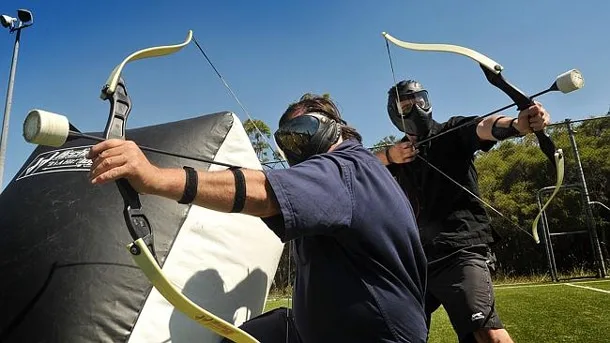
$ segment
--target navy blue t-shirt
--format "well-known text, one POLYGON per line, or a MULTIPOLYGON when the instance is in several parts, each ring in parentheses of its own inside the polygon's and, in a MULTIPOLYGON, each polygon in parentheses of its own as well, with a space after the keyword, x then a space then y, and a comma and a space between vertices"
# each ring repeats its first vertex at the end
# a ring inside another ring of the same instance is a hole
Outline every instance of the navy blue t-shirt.
POLYGON ((293 307, 296 326, 304 343, 335 342, 425 342, 427 337, 423 300, 425 291, 426 259, 420 241, 412 209, 403 191, 376 157, 355 140, 347 140, 330 152, 317 155, 289 169, 265 171, 280 206, 281 214, 263 220, 284 242, 295 239, 297 271, 293 307))

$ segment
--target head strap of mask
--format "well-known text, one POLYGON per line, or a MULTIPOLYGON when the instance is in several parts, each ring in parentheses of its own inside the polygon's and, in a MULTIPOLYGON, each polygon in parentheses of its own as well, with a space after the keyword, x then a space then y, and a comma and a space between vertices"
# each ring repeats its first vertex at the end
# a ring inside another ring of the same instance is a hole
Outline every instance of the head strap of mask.
POLYGON ((388 99, 387 110, 393 124, 401 131, 408 134, 420 137, 425 137, 428 135, 433 123, 432 116, 432 107, 428 99, 428 95, 426 90, 418 81, 412 80, 398 82, 399 83, 388 90, 388 99), (416 104, 412 106, 411 110, 407 113, 403 113, 402 107, 400 106, 400 102, 409 99, 413 99, 419 95, 426 99, 427 107, 422 107, 416 104))
MULTIPOLYGON (((282 123, 276 133, 276 143, 278 143, 277 135, 284 130, 290 132, 290 126, 296 122, 303 119, 298 118, 305 116, 315 117, 319 123, 316 132, 308 139, 303 141, 304 143, 298 147, 300 152, 294 151, 286 146, 283 147, 278 144, 279 151, 287 161, 292 166, 304 161, 314 155, 327 152, 333 144, 337 142, 341 135, 341 124, 322 113, 315 112, 311 112, 293 118, 282 123)), ((342 124, 346 122, 340 119, 342 124)))

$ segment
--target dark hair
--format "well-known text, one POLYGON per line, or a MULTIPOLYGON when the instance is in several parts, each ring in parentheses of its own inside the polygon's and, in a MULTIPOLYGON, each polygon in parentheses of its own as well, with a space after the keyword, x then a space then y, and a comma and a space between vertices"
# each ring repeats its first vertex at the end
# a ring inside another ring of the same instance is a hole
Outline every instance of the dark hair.
POLYGON ((329 118, 334 120, 340 124, 341 133, 342 139, 349 139, 353 138, 362 143, 362 136, 357 132, 355 128, 348 126, 346 121, 341 118, 340 112, 337 107, 327 94, 321 96, 310 93, 306 93, 297 102, 290 104, 279 120, 279 124, 280 126, 287 120, 300 115, 313 112, 321 113, 329 118))

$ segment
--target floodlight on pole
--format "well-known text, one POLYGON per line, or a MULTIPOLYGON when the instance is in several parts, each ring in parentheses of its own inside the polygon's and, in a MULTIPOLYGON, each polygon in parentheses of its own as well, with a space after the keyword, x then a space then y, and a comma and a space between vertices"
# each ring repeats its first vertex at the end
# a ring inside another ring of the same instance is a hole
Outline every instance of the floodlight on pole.
POLYGON ((7 91, 5 106, 2 129, 0 136, 0 189, 2 189, 5 160, 8 130, 12 100, 12 95, 17 62, 20 39, 22 29, 33 25, 33 17, 32 12, 26 9, 17 9, 17 15, 18 19, 5 14, 0 15, 0 24, 5 28, 9 29, 10 33, 16 32, 16 37, 14 45, 13 53, 7 91))

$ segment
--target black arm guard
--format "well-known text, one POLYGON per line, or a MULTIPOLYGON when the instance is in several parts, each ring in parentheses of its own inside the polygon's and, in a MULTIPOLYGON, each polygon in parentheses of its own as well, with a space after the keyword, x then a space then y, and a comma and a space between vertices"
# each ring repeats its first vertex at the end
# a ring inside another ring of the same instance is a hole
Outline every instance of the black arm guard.
POLYGON ((518 118, 514 118, 511 122, 509 127, 498 127, 497 124, 498 120, 506 117, 502 116, 497 118, 494 122, 492 126, 491 133, 493 137, 500 141, 513 137, 521 136, 520 132, 513 126, 513 122, 518 118))
POLYGON ((229 170, 233 172, 235 180, 235 194, 234 203, 232 208, 230 212, 233 213, 238 213, 242 211, 244 207, 246 198, 246 185, 245 178, 242 172, 239 168, 230 168, 229 170))

